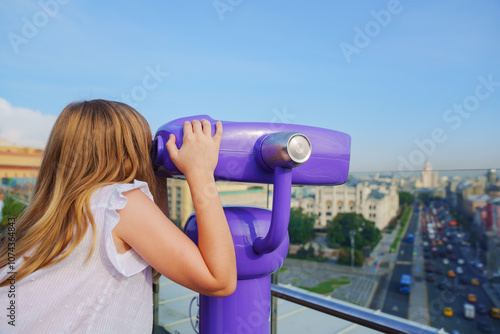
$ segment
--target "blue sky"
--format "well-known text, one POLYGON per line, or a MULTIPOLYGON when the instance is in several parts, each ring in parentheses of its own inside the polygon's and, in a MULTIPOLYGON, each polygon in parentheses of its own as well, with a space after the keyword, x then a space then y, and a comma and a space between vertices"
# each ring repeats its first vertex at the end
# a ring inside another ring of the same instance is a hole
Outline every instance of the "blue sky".
POLYGON ((255 122, 284 122, 329 128, 351 134, 351 172, 420 170, 427 159, 435 169, 475 169, 500 168, 500 0, 468 1, 395 0, 385 1, 262 1, 236 0, 204 1, 112 1, 42 0, 38 1, 5 1, 0 3, 0 137, 21 145, 42 145, 55 118, 66 104, 75 100, 102 98, 128 102, 146 117, 154 131, 165 122, 188 115, 208 114, 214 119, 255 122))

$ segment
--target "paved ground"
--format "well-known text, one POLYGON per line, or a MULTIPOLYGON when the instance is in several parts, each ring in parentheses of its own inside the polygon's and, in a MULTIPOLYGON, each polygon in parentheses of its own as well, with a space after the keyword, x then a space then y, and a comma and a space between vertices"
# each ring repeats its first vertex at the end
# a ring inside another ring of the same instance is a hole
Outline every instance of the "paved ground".
POLYGON ((287 259, 284 265, 285 270, 278 275, 278 280, 280 284, 289 284, 299 287, 314 287, 323 282, 333 279, 351 282, 348 284, 337 287, 331 296, 338 299, 354 303, 361 306, 369 306, 378 280, 379 276, 365 273, 361 270, 354 271, 346 270, 345 266, 339 266, 331 264, 308 262, 291 259, 287 259))
POLYGON ((331 295, 332 297, 366 307, 373 306, 372 300, 377 299, 379 306, 383 304, 388 283, 386 274, 391 272, 395 260, 397 256, 397 252, 390 253, 390 249, 397 234, 397 228, 392 233, 384 234, 382 239, 372 252, 372 256, 368 259, 363 267, 353 267, 342 265, 338 265, 333 261, 329 261, 325 263, 313 262, 291 259, 287 258, 284 267, 287 269, 279 274, 279 282, 283 284, 290 284, 294 286, 314 287, 320 283, 332 279, 347 279, 352 283, 336 288, 331 295), (376 291, 380 291, 384 296, 376 295, 376 291), (378 289, 379 284, 384 284, 385 287, 378 289))

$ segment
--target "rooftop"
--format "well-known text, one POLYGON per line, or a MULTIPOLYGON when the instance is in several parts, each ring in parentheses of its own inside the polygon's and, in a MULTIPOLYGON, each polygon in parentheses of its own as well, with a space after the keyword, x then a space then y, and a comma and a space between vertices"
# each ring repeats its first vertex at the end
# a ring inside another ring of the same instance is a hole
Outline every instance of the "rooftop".
MULTIPOLYGON (((381 332, 308 308, 283 299, 277 299, 277 323, 278 333, 286 333, 290 334, 299 333, 330 334, 342 333, 347 334, 360 334, 381 333, 381 332)), ((172 334, 187 334, 196 333, 198 307, 196 293, 186 288, 176 284, 162 276, 160 280, 159 307, 159 324, 161 328, 172 334)), ((428 330, 436 333, 441 332, 436 329, 407 320, 339 300, 334 300, 337 304, 352 309, 366 311, 390 319, 403 322, 417 326, 423 330, 428 330)), ((318 297, 325 300, 332 300, 331 296, 327 297, 287 285, 286 288, 309 296, 318 297)))

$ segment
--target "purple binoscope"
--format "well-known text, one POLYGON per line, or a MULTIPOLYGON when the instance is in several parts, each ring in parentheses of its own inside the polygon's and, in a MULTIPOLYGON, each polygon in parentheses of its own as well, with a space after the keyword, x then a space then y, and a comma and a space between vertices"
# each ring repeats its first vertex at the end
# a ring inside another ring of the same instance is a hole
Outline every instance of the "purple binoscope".
MULTIPOLYGON (((342 132, 309 126, 274 123, 240 122, 222 121, 223 133, 219 154, 218 164, 214 172, 215 180, 273 184, 273 197, 272 210, 253 207, 241 207, 229 206, 224 208, 235 246, 238 278, 236 291, 229 297, 211 297, 200 295, 199 332, 203 334, 220 333, 251 333, 266 334, 270 332, 271 274, 279 269, 285 260, 289 247, 288 231, 292 184, 307 185, 337 185, 347 182, 350 158, 350 136, 342 132)), ((214 134, 216 121, 206 115, 201 115, 178 119, 168 123, 159 128, 154 139, 152 156, 155 172, 166 177, 179 178, 183 177, 170 158, 165 146, 170 134, 175 134, 178 148, 182 145, 183 131, 183 122, 188 121, 206 119, 210 122, 214 134)), ((198 238, 196 217, 193 212, 186 222, 184 232, 196 243, 198 238)))
MULTIPOLYGON (((288 124, 245 122, 233 122, 223 121, 223 136, 220 148, 219 162, 214 174, 217 180, 259 183, 273 183, 273 168, 280 164, 284 167, 294 167, 292 161, 300 165, 292 170, 292 184, 313 185, 333 185, 345 183, 347 179, 350 159, 350 136, 337 131, 308 126, 288 124), (288 150, 282 157, 284 161, 277 163, 281 159, 273 155, 281 155, 284 149, 288 150)), ((181 173, 170 160, 165 144, 171 133, 175 135, 178 147, 182 146, 183 122, 188 121, 206 119, 212 123, 214 132, 216 121, 205 115, 200 115, 178 119, 168 123, 159 128, 155 136, 156 156, 154 160, 154 165, 158 173, 171 177, 182 177, 181 173)))

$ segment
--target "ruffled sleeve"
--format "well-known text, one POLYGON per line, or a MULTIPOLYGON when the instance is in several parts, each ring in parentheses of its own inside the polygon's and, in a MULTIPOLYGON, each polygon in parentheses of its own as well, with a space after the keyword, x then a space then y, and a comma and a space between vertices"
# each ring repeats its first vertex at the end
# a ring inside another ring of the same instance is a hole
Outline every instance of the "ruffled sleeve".
POLYGON ((135 189, 139 189, 153 201, 153 198, 146 182, 134 180, 134 183, 118 184, 112 186, 111 195, 107 206, 105 210, 105 224, 104 228, 105 248, 106 253, 109 259, 118 272, 127 277, 132 276, 144 270, 149 264, 133 249, 131 249, 122 254, 117 253, 112 234, 112 231, 119 221, 120 217, 117 211, 124 208, 127 203, 127 199, 122 193, 135 189))

